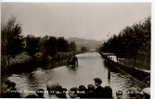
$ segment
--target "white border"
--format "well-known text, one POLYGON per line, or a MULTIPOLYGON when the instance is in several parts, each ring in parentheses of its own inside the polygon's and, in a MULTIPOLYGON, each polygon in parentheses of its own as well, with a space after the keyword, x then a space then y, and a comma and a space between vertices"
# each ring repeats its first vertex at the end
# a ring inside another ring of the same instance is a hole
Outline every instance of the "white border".
POLYGON ((155 16, 154 10, 155 8, 155 4, 152 2, 152 29, 151 34, 152 34, 151 37, 151 99, 155 99, 152 97, 155 97, 155 93, 154 95, 155 89, 155 65, 154 67, 155 64, 155 60, 154 62, 155 56, 155 38, 154 40, 155 36, 155 28, 154 29, 153 27, 155 27, 155 16))
POLYGON ((2 1, 0 0, 0 4, 2 2, 33 2, 35 3, 40 2, 45 3, 43 2, 49 3, 47 2, 55 3, 53 2, 62 3, 66 3, 70 2, 75 3, 110 3, 114 2, 115 3, 152 3, 152 15, 151 17, 152 21, 152 25, 151 40, 151 99, 155 99, 155 93, 154 95, 155 89, 155 60, 154 62, 155 56, 155 12, 154 14, 155 6, 155 1, 153 0, 2 0, 2 1))
POLYGON ((104 2, 110 2, 108 3, 115 2, 128 2, 126 3, 131 2, 135 2, 133 3, 137 2, 141 3, 139 2, 152 2, 155 0, 2 0, 2 2, 59 2, 61 3, 64 2, 62 3, 67 2, 82 3, 85 3, 83 2, 88 3, 95 3, 99 2, 97 3, 104 2))

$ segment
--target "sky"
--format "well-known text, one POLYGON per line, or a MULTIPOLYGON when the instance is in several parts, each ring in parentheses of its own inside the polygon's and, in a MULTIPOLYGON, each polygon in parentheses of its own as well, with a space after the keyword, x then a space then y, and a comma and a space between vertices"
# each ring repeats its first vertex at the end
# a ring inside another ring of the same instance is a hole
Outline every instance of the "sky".
POLYGON ((151 16, 151 4, 149 3, 2 3, 1 18, 2 23, 6 23, 10 17, 16 17, 17 22, 21 23, 22 29, 22 34, 26 36, 26 35, 31 34, 37 36, 43 36, 47 35, 59 37, 59 36, 63 36, 67 38, 70 37, 75 37, 87 39, 100 40, 106 40, 115 34, 116 35, 123 29, 127 26, 131 26, 131 25, 139 22, 142 21, 149 16, 151 16))

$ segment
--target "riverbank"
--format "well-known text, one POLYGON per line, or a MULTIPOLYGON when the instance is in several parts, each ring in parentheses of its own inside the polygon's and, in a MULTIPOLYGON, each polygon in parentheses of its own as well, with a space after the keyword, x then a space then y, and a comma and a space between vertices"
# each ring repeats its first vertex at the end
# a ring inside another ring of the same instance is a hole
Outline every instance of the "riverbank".
MULTIPOLYGON (((59 52, 58 54, 53 57, 48 56, 44 57, 32 56, 34 57, 27 55, 29 54, 23 53, 10 60, 9 61, 10 64, 6 66, 2 66, 1 79, 1 86, 3 89, 4 82, 8 80, 6 79, 13 74, 32 73, 30 72, 37 70, 35 69, 40 68, 44 70, 58 68, 56 67, 67 66, 68 64, 68 59, 74 55, 76 54, 71 52, 65 53, 61 53, 59 52)), ((2 88, 1 91, 3 90, 2 88)))
MULTIPOLYGON (((138 58, 136 60, 133 58, 124 58, 126 59, 121 59, 117 60, 119 61, 119 63, 127 65, 131 67, 134 66, 138 68, 146 70, 150 70, 150 64, 149 63, 151 62, 147 61, 149 62, 143 61, 146 59, 142 59, 138 58)), ((142 56, 141 55, 141 57, 142 57, 142 56)))
MULTIPOLYGON (((16 57, 10 59, 9 61, 9 65, 5 64, 1 64, 3 65, 5 65, 1 67, 2 71, 1 72, 1 82, 4 82, 7 77, 13 74, 29 73, 37 69, 38 68, 47 69, 51 69, 62 66, 67 65, 68 65, 68 59, 74 55, 75 54, 71 52, 65 53, 59 53, 61 52, 57 53, 54 57, 48 56, 44 57, 40 56, 30 56, 26 53, 21 53, 21 54, 16 56, 16 57)), ((3 63, 5 62, 3 61, 2 61, 3 63)))
POLYGON ((5 66, 2 66, 2 75, 5 74, 11 74, 15 73, 15 74, 26 72, 31 72, 37 68, 47 69, 54 68, 58 66, 66 65, 69 63, 67 63, 69 58, 75 55, 75 53, 71 52, 65 52, 67 53, 61 52, 58 53, 54 56, 52 57, 47 55, 45 56, 38 55, 34 56, 30 56, 26 53, 21 53, 23 54, 18 55, 15 57, 10 59, 9 61, 9 65, 3 64, 5 66))
MULTIPOLYGON (((126 96, 126 93, 129 87, 130 88, 132 86, 139 88, 139 86, 140 84, 126 75, 125 75, 122 73, 115 72, 111 72, 111 79, 109 84, 109 82, 107 78, 108 70, 108 69, 103 62, 103 60, 101 56, 97 53, 95 52, 93 53, 85 53, 77 55, 79 63, 79 67, 76 70, 68 68, 69 67, 64 66, 57 68, 44 70, 40 69, 36 70, 32 73, 26 74, 18 74, 10 76, 9 79, 14 82, 16 83, 17 89, 22 90, 33 92, 34 92, 39 88, 47 89, 47 87, 46 87, 48 82, 59 83, 64 88, 70 89, 73 87, 77 87, 81 85, 83 85, 87 87, 88 84, 92 84, 95 77, 97 77, 101 78, 103 82, 102 86, 106 86, 110 84, 111 88, 113 89, 113 94, 115 95, 117 91, 118 90, 122 90, 124 95, 126 96)), ((26 96, 28 95, 23 95, 26 96)), ((125 99, 127 98, 122 98, 125 99)))
POLYGON ((105 63, 110 67, 108 68, 114 69, 112 70, 116 69, 120 71, 122 71, 129 74, 135 78, 145 83, 148 83, 144 81, 150 81, 150 71, 138 68, 134 67, 135 66, 130 66, 117 62, 113 60, 109 57, 107 57, 109 56, 102 53, 99 54, 105 59, 105 63))

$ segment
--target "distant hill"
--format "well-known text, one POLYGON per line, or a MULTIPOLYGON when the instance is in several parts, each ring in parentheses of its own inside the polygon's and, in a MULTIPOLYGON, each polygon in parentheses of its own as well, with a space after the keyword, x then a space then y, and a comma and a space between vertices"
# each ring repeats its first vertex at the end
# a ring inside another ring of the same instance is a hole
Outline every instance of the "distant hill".
POLYGON ((91 40, 79 38, 70 38, 66 39, 70 42, 72 42, 72 41, 76 43, 78 52, 83 46, 88 48, 89 50, 93 50, 100 47, 103 42, 94 40, 91 40))

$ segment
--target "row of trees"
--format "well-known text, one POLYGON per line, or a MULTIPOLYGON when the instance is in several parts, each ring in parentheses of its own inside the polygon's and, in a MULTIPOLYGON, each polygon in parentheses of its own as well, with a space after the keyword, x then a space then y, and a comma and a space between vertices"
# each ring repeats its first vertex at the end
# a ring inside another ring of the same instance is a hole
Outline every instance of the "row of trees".
POLYGON ((33 35, 28 35, 28 36, 24 38, 25 50, 30 56, 34 56, 37 52, 41 52, 45 55, 49 55, 53 57, 53 56, 57 54, 57 52, 75 52, 76 50, 76 44, 74 42, 70 42, 70 43, 62 37, 56 38, 57 37, 47 36, 42 37, 44 38, 37 37, 31 36, 33 35))
POLYGON ((37 53, 41 53, 42 57, 46 58, 46 60, 48 56, 53 57, 55 57, 59 52, 64 53, 69 52, 67 53, 72 53, 76 52, 76 44, 73 42, 69 42, 63 37, 55 38, 57 37, 48 36, 40 37, 36 37, 32 35, 29 35, 25 37, 22 34, 22 26, 16 22, 16 18, 12 18, 5 24, 1 24, 2 27, 1 32, 1 46, 2 50, 1 51, 2 55, 2 59, 1 61, 2 65, 2 69, 4 70, 10 65, 9 61, 22 53, 25 52, 34 60, 37 53))
POLYGON ((29 53, 29 55, 33 56, 35 53, 39 51, 45 53, 46 55, 46 53, 52 56, 57 52, 61 52, 76 51, 76 46, 74 42, 69 43, 69 42, 62 37, 57 38, 55 37, 49 36, 45 36, 41 38, 42 37, 36 37, 32 35, 25 36, 27 37, 22 36, 22 29, 20 24, 16 23, 16 19, 14 18, 13 18, 6 23, 8 24, 3 25, 2 23, 1 35, 2 33, 2 55, 6 55, 12 57, 13 57, 22 52, 25 51, 29 53))
POLYGON ((147 18, 142 22, 140 22, 131 26, 127 26, 126 28, 121 31, 120 31, 119 35, 115 35, 108 40, 109 41, 104 42, 104 43, 100 49, 100 51, 113 53, 118 57, 133 58, 142 57, 146 59, 149 63, 150 65, 150 59, 151 37, 151 17, 147 18))

